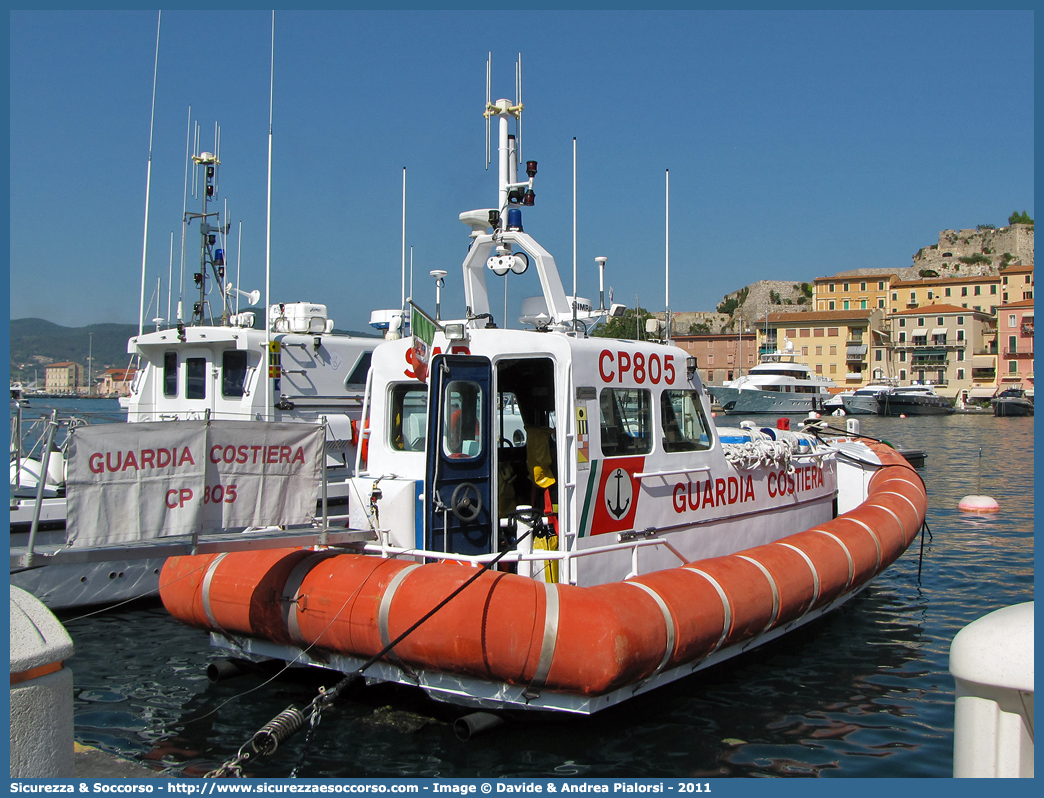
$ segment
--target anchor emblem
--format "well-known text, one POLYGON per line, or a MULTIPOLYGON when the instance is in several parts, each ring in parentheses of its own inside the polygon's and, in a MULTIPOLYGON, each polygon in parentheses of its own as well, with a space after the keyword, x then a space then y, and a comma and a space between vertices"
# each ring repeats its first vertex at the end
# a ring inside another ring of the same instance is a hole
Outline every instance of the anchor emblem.
POLYGON ((627 472, 621 468, 617 468, 607 477, 605 496, 606 506, 609 512, 618 520, 626 514, 633 499, 631 481, 627 472), (616 479, 615 500, 615 506, 609 495, 609 481, 616 479))

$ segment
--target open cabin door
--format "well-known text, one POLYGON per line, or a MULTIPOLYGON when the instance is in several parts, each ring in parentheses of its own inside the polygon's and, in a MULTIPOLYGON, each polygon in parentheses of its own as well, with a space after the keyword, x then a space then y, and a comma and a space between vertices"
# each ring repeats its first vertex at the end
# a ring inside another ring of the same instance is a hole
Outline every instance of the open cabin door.
POLYGON ((493 549, 491 480, 493 451, 492 396, 492 367, 489 358, 466 355, 440 355, 433 357, 429 375, 428 445, 426 458, 425 525, 425 549, 470 555, 491 553, 493 549))

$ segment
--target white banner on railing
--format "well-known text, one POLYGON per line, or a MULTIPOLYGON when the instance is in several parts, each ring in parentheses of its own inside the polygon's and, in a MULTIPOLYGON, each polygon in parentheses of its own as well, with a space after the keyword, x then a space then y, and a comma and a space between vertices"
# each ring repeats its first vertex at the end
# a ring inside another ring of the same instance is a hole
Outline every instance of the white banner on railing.
POLYGON ((228 529, 309 523, 315 516, 323 462, 323 427, 309 424, 242 421, 174 421, 78 427, 71 436, 67 475, 68 539, 73 547, 98 546, 228 529))

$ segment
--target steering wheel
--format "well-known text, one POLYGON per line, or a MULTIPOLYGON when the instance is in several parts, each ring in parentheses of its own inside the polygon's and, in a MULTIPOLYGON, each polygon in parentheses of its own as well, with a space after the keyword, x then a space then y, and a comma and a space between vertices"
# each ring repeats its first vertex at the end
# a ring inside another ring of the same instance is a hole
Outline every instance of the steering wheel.
POLYGON ((451 495, 450 508, 453 514, 462 522, 471 522, 477 518, 482 508, 482 499, 478 489, 473 483, 465 482, 458 484, 451 495))

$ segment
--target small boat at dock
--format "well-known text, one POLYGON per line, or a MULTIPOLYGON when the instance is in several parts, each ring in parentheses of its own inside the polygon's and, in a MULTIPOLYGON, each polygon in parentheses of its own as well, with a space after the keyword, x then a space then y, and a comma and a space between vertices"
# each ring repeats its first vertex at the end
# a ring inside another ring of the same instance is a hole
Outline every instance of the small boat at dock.
POLYGON ((938 394, 930 383, 914 385, 894 387, 876 394, 877 414, 887 416, 947 415, 956 412, 952 401, 938 394))
POLYGON ((994 416, 1034 416, 1034 410, 1033 401, 1022 388, 1009 388, 1000 392, 991 402, 994 416))

